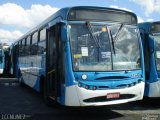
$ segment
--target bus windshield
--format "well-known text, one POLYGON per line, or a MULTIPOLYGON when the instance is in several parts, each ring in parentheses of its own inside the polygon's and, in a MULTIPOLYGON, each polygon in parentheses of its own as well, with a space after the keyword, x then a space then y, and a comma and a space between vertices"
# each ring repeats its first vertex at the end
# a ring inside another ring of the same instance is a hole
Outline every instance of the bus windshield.
POLYGON ((153 35, 155 42, 155 50, 156 56, 155 54, 156 60, 157 71, 158 70, 160 70, 160 32, 159 34, 157 33, 155 34, 153 34, 153 35))
POLYGON ((108 24, 104 25, 90 24, 90 27, 85 24, 71 24, 69 25, 70 31, 70 39, 72 56, 73 66, 73 70, 76 71, 103 71, 124 70, 128 70, 139 69, 141 68, 140 51, 140 47, 138 37, 138 31, 136 26, 127 25, 115 24, 108 24))

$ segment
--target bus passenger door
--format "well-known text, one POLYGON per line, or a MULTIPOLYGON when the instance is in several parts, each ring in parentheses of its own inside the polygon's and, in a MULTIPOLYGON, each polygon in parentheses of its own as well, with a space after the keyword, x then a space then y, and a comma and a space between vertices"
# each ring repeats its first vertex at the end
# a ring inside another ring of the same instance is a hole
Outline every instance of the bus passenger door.
POLYGON ((52 99, 57 100, 58 94, 58 88, 59 90, 58 85, 58 59, 59 53, 58 55, 59 51, 58 47, 59 45, 59 41, 58 43, 59 39, 60 29, 59 24, 57 24, 53 26, 47 30, 48 37, 47 40, 47 49, 46 66, 46 76, 47 74, 46 81, 46 88, 47 96, 52 99))

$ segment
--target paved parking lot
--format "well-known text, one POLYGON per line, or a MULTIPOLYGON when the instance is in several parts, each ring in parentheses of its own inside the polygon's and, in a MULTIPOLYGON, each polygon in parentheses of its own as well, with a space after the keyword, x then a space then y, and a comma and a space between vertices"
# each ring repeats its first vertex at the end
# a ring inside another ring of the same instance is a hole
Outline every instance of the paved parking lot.
POLYGON ((142 101, 135 102, 124 104, 111 106, 95 107, 63 107, 65 106, 50 107, 46 106, 43 101, 42 96, 38 93, 27 87, 21 87, 15 80, 12 84, 11 80, 7 79, 5 80, 8 82, 4 82, 4 80, 0 80, 0 120, 15 119, 37 120, 63 120, 61 119, 70 120, 85 120, 83 119, 90 120, 160 120, 160 98, 158 99, 148 99, 146 98, 142 101))

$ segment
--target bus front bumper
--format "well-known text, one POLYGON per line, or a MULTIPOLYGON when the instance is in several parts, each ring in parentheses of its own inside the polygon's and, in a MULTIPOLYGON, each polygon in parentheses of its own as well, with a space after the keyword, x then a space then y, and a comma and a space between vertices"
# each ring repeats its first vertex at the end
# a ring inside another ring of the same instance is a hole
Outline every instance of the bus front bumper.
POLYGON ((71 86, 67 87, 66 86, 65 97, 65 105, 68 106, 96 106, 109 105, 116 104, 125 103, 129 102, 143 99, 144 91, 144 82, 142 82, 134 86, 122 89, 118 89, 102 90, 88 90, 84 88, 80 87, 79 87, 76 85, 71 86), (120 99, 107 100, 107 94, 110 93, 120 93, 120 96, 128 95, 132 95, 133 97, 128 98, 126 97, 122 97, 124 98, 120 99), (94 99, 94 98, 98 98, 99 99, 94 99), (102 100, 101 102, 101 98, 103 98, 102 100), (104 98, 106 98, 106 102, 105 100, 104 98))

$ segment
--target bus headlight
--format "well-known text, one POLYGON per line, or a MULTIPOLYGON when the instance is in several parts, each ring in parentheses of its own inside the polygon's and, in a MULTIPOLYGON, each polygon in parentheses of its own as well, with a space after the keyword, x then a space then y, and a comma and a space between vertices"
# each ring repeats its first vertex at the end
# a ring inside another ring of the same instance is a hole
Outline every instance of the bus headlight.
POLYGON ((83 80, 86 80, 87 79, 87 75, 83 74, 82 77, 83 80))

